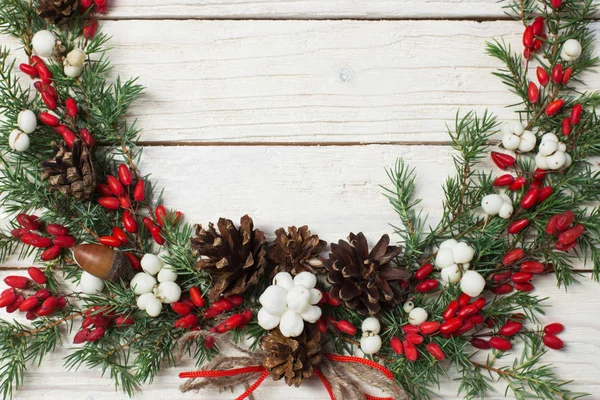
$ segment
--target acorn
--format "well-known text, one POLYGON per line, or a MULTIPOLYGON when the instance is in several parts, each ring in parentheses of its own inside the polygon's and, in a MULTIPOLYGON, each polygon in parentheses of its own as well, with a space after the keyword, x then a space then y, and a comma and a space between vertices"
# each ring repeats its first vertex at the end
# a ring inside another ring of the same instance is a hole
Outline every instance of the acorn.
POLYGON ((81 244, 74 248, 74 258, 77 264, 85 271, 98 278, 114 282, 121 279, 128 282, 133 277, 134 273, 126 253, 114 249, 100 244, 81 244))

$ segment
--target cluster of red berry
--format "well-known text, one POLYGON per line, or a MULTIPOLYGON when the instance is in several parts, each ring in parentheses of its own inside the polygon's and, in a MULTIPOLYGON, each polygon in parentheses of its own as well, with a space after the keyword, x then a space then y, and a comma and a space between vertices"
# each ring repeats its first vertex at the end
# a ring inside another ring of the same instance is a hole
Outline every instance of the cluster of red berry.
MULTIPOLYGON (((171 304, 171 309, 181 317, 173 323, 176 328, 192 330, 200 330, 199 325, 200 319, 196 310, 206 307, 206 302, 202 295, 200 290, 196 287, 192 287, 189 292, 189 298, 184 298, 177 302, 171 304)), ((205 320, 213 319, 226 313, 242 305, 244 299, 239 295, 233 295, 219 299, 213 302, 201 312, 205 320)), ((251 310, 246 310, 231 315, 217 325, 210 328, 209 332, 216 334, 223 334, 237 328, 242 329, 252 318, 253 314, 251 310)), ((210 349, 214 344, 214 337, 208 335, 205 340, 205 346, 210 349)))
POLYGON ((557 236, 557 240, 555 246, 556 249, 562 251, 568 251, 572 249, 576 246, 578 238, 585 232, 585 228, 583 224, 574 224, 575 215, 572 211, 568 210, 563 213, 555 215, 550 218, 546 226, 546 233, 550 235, 557 236))
POLYGON ((526 27, 522 37, 522 41, 524 48, 523 54, 526 59, 532 58, 534 53, 542 48, 544 42, 547 38, 547 34, 544 34, 544 19, 541 17, 537 17, 531 24, 526 27))
POLYGON ((116 315, 107 311, 104 307, 95 306, 85 312, 83 321, 79 331, 75 335, 73 340, 74 344, 78 344, 86 342, 95 342, 101 339, 111 327, 126 327, 134 324, 134 320, 130 316, 122 315, 116 315))
POLYGON ((28 273, 31 279, 23 276, 8 276, 3 280, 9 287, 0 294, 0 308, 6 308, 6 312, 12 313, 18 310, 25 313, 28 320, 33 320, 39 317, 48 316, 68 305, 64 297, 50 291, 46 286, 47 282, 47 278, 43 271, 33 266, 28 269, 28 273))
POLYGON ((57 224, 50 224, 46 225, 35 215, 20 214, 16 216, 17 223, 22 227, 13 229, 11 232, 12 236, 18 238, 24 244, 41 249, 45 249, 39 257, 44 261, 48 261, 54 259, 59 256, 64 248, 71 248, 75 246, 76 242, 74 238, 68 234, 68 230, 64 226, 57 224))
POLYGON ((422 293, 426 293, 434 290, 439 287, 439 281, 436 279, 427 279, 434 269, 434 266, 429 263, 422 266, 415 272, 414 277, 417 281, 420 281, 415 288, 416 291, 422 293))

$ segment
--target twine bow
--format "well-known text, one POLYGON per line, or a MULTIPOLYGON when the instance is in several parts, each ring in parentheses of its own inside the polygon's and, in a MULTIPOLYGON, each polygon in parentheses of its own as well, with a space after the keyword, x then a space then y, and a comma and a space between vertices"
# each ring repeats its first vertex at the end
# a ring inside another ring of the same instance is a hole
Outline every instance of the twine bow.
MULTIPOLYGON (((327 391, 331 400, 409 400, 408 396, 400 386, 395 382, 392 372, 378 363, 360 357, 346 356, 335 354, 325 354, 318 368, 314 369, 313 373, 320 380, 327 391), (363 393, 361 387, 363 382, 392 395, 392 397, 377 397, 363 393)), ((218 337, 221 344, 235 349, 244 353, 242 357, 222 356, 217 358, 206 365, 206 369, 195 371, 183 372, 179 374, 180 378, 189 379, 181 387, 182 392, 201 389, 209 386, 220 388, 250 383, 258 373, 258 378, 239 396, 234 400, 241 400, 251 397, 253 392, 260 386, 270 374, 262 365, 262 353, 252 353, 241 349, 222 337, 218 337)), ((205 331, 191 332, 183 338, 187 340, 194 337, 207 335, 205 331)))

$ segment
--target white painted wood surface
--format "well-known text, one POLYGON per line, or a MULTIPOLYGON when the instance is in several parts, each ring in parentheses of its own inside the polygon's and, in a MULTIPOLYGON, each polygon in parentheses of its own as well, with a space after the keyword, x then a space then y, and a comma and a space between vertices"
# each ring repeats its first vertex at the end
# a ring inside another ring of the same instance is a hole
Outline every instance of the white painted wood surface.
MULTIPOLYGON (((396 220, 378 185, 386 183, 385 168, 393 165, 397 157, 403 157, 418 170, 418 194, 433 223, 440 217, 440 185, 452 168, 444 123, 452 123, 456 111, 488 108, 504 119, 512 116, 504 107, 515 100, 490 73, 499 65, 483 53, 485 41, 499 36, 519 45, 521 25, 506 20, 475 22, 474 18, 495 19, 504 17, 498 2, 486 0, 367 0, 207 0, 118 0, 105 21, 105 30, 114 36, 112 55, 116 72, 124 76, 138 76, 148 88, 146 96, 131 112, 145 130, 142 169, 158 180, 168 205, 184 212, 188 221, 204 223, 223 216, 235 219, 248 212, 267 234, 282 225, 307 224, 329 242, 345 237, 349 231, 362 230, 371 238, 391 230, 387 224, 396 220), (370 19, 374 21, 331 21, 338 18, 370 19), (428 20, 449 17, 458 21, 428 20)), ((568 349, 550 353, 544 360, 556 365, 562 377, 577 379, 576 389, 592 393, 591 399, 600 399, 600 339, 599 286, 586 277, 567 294, 548 277, 536 284, 538 293, 552 298, 545 322, 560 321, 569 327, 563 336, 568 349)), ((126 399, 124 395, 113 391, 111 380, 94 371, 66 372, 62 366, 63 351, 56 353, 40 368, 31 368, 18 399, 126 399)), ((138 399, 231 399, 233 395, 214 392, 182 395, 178 391, 177 370, 165 371, 138 399)), ((296 390, 267 380, 256 393, 256 399, 328 399, 327 394, 316 380, 296 390)), ((444 379, 438 394, 445 399, 457 399, 457 383, 444 379)), ((0 277, 26 266, 26 262, 11 263, 0 277)), ((589 75, 590 88, 600 87, 600 75, 589 75)), ((0 36, 0 44, 15 45, 14 41, 0 36)), ((503 399, 502 391, 488 398, 503 399)))

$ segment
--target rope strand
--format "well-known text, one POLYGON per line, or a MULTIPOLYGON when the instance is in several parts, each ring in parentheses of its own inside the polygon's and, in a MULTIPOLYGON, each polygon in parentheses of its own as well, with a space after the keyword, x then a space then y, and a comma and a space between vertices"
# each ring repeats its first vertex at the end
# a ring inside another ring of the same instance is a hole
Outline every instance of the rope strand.
POLYGON ((329 395, 331 400, 336 400, 333 390, 329 382, 325 376, 324 376, 320 370, 314 369, 316 370, 313 370, 314 375, 318 377, 318 378, 322 383, 326 389, 329 395))
POLYGON ((262 375, 241 395, 234 400, 243 400, 245 399, 253 393, 262 383, 269 375, 269 372, 263 369, 264 371, 262 375))
POLYGON ((343 362, 359 363, 380 371, 384 375, 391 380, 395 380, 393 374, 390 370, 379 364, 370 360, 358 357, 350 356, 344 356, 333 354, 326 354, 325 357, 332 361, 343 362))
POLYGON ((240 368, 228 370, 204 370, 184 372, 180 373, 179 376, 181 378, 208 378, 225 377, 232 376, 249 373, 262 373, 267 372, 263 366, 251 366, 249 367, 240 368))

